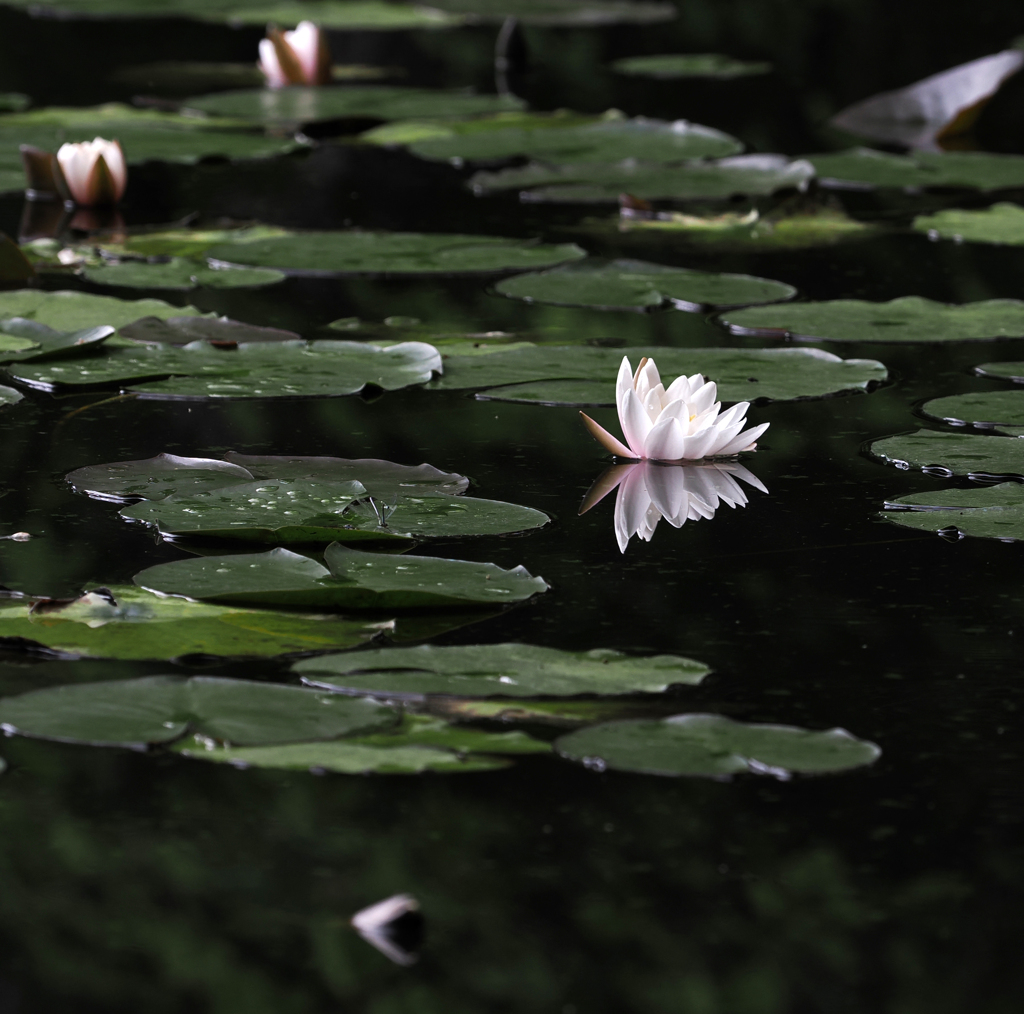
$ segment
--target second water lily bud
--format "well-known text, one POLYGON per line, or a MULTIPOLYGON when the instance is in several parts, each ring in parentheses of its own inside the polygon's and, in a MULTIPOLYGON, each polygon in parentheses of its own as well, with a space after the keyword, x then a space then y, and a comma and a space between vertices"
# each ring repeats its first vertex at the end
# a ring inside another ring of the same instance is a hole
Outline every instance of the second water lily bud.
POLYGON ((120 143, 97 137, 91 142, 66 143, 57 151, 56 159, 71 197, 79 206, 88 207, 111 205, 118 203, 124 194, 127 184, 127 169, 120 143))
POLYGON ((273 28, 268 29, 267 36, 259 45, 259 66, 270 88, 279 88, 291 85, 322 85, 330 83, 332 60, 325 34, 320 27, 310 21, 301 21, 295 30, 282 32, 273 28))

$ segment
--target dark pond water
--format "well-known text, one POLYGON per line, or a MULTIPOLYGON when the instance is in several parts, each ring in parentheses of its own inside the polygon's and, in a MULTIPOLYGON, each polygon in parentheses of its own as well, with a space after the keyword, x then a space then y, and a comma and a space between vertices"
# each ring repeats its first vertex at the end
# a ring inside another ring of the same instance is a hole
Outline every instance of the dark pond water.
MULTIPOLYGON (((33 393, 2 417, 0 529, 42 535, 30 543, 0 542, 0 583, 36 594, 71 595, 90 582, 127 583, 141 568, 184 555, 61 483, 73 467, 159 454, 293 453, 424 461, 471 476, 475 494, 543 509, 555 523, 528 537, 445 543, 446 555, 528 567, 553 585, 539 600, 434 638, 441 645, 516 640, 563 648, 677 652, 707 661, 715 673, 643 706, 648 714, 699 711, 819 729, 841 726, 883 748, 870 768, 818 779, 705 781, 590 771, 554 758, 524 758, 505 771, 444 777, 352 777, 223 768, 176 758, 7 738, 1 748, 10 768, 0 782, 0 1011, 286 1012, 329 1011, 716 1014, 1018 1012, 1024 1003, 1019 941, 1024 884, 1020 643, 1024 638, 1024 547, 982 539, 944 540, 878 519, 884 500, 952 483, 868 459, 865 442, 925 425, 915 407, 937 395, 999 388, 969 373, 978 361, 1024 359, 1024 341, 994 344, 829 346, 844 356, 882 359, 892 383, 868 395, 752 406, 750 420, 772 424, 750 466, 770 492, 751 492, 749 506, 616 548, 610 499, 580 518, 579 501, 608 462, 571 410, 495 403, 413 389, 378 397, 223 404, 114 401, 33 393), (401 969, 367 946, 346 925, 355 909, 403 890, 416 894, 426 914, 426 942, 418 965, 401 969)), ((817 125, 848 102, 1002 48, 1024 28, 1019 4, 954 5, 690 0, 670 26, 527 31, 523 95, 535 106, 689 118, 736 134, 754 150, 802 153, 839 143, 817 125), (715 51, 774 62, 774 75, 731 82, 661 83, 612 76, 605 65, 618 56, 674 50, 715 51)), ((134 169, 125 215, 131 225, 226 216, 305 228, 373 227, 575 239, 590 250, 712 270, 738 270, 790 282, 807 298, 924 296, 953 302, 1024 295, 1024 251, 937 243, 911 233, 787 253, 698 252, 626 233, 587 237, 575 225, 604 210, 471 196, 459 171, 404 154, 325 144, 311 152, 263 163, 134 169)), ((293 280, 263 291, 168 297, 242 320, 310 332, 335 318, 405 315, 479 331, 563 326, 626 345, 766 344, 731 337, 700 315, 670 311, 641 315, 536 307, 490 295, 483 280, 429 279, 421 281, 293 280)), ((127 100, 132 92, 107 81, 112 68, 162 59, 251 60, 261 32, 172 21, 107 23, 35 19, 0 7, 0 90, 30 93, 37 105, 127 100)), ((491 87, 493 29, 332 36, 336 59, 408 68, 408 84, 491 87)), ((9 650, 0 657, 0 693, 168 671, 288 680, 283 662, 188 665, 42 660, 9 650)), ((875 193, 835 197, 852 216, 902 226, 925 208, 984 206, 992 195, 875 193)), ((1024 79, 1010 82, 982 118, 975 140, 988 150, 1023 151, 1024 79)), ((17 235, 22 198, 0 196, 0 229, 17 235)))

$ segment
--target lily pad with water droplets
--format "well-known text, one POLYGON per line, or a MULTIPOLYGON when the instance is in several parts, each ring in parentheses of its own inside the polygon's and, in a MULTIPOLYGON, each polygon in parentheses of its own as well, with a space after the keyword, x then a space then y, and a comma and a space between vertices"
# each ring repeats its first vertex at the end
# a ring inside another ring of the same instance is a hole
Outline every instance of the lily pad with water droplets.
POLYGON ((507 643, 443 647, 426 645, 410 648, 386 648, 343 655, 328 655, 296 664, 291 668, 309 684, 352 693, 385 694, 391 696, 441 694, 474 697, 504 696, 521 697, 596 694, 660 693, 673 684, 697 685, 710 670, 705 664, 676 655, 630 656, 606 648, 576 653, 532 645, 507 643))
POLYGON ((772 69, 771 63, 756 61, 744 61, 720 54, 710 53, 706 54, 666 54, 629 57, 616 60, 611 64, 613 71, 625 75, 647 77, 662 80, 672 80, 686 78, 709 78, 725 80, 769 73, 772 69))
POLYGON ((150 567, 134 577, 136 584, 160 594, 177 595, 200 600, 281 606, 304 606, 345 609, 379 609, 466 606, 497 606, 523 601, 549 588, 542 578, 531 576, 522 566, 506 571, 492 564, 411 555, 393 556, 355 551, 333 543, 324 555, 328 566, 281 548, 264 553, 190 559, 150 567))
POLYGON ((1024 336, 1024 300, 994 299, 958 305, 941 303, 913 295, 880 303, 858 300, 839 300, 797 303, 774 307, 754 307, 725 313, 719 320, 733 333, 782 338, 795 337, 814 340, 889 343, 977 341, 1024 336))
POLYGON ((249 288, 273 285, 284 280, 285 276, 282 272, 261 268, 242 268, 214 269, 203 263, 181 258, 174 258, 164 263, 127 260, 83 269, 83 276, 92 283, 106 286, 151 289, 187 290, 199 287, 218 288, 249 288))
POLYGON ((388 625, 350 620, 337 616, 245 609, 157 596, 133 586, 111 586, 73 600, 10 599, 0 602, 0 639, 25 647, 45 648, 62 656, 126 659, 171 659, 191 655, 255 657, 351 648, 370 640, 388 625))
POLYGON ((617 163, 584 162, 562 165, 531 163, 523 167, 476 173, 467 184, 479 195, 518 189, 522 200, 562 202, 617 202, 623 191, 645 200, 726 198, 736 195, 768 195, 787 188, 805 189, 814 175, 813 167, 804 160, 794 161, 778 154, 736 155, 715 161, 693 161, 672 165, 625 160, 617 163))
POLYGON ((570 306, 583 306, 604 309, 650 309, 669 303, 681 309, 695 310, 710 307, 723 307, 790 300, 797 292, 793 287, 784 283, 743 274, 714 273, 631 260, 606 261, 596 258, 539 272, 532 272, 501 281, 494 287, 498 293, 531 302, 570 306))
POLYGON ((207 677, 150 676, 137 679, 59 686, 0 699, 0 727, 22 735, 74 743, 111 746, 135 746, 171 743, 190 732, 235 745, 261 745, 309 741, 383 730, 398 723, 398 711, 367 698, 355 698, 269 683, 207 677))
MULTIPOLYGON (((840 391, 863 390, 887 377, 885 366, 875 360, 843 359, 818 349, 682 349, 645 347, 626 349, 634 366, 644 356, 654 358, 665 381, 683 374, 701 373, 718 384, 718 396, 723 402, 764 399, 781 400, 826 396, 840 391)), ((537 346, 472 356, 451 355, 444 359, 444 374, 428 386, 432 389, 487 389, 484 398, 533 401, 543 404, 614 404, 615 379, 625 350, 588 347, 557 347, 537 346)))
POLYGON ((869 450, 872 455, 901 469, 920 468, 930 473, 947 477, 955 475, 982 478, 1001 476, 1024 476, 1024 440, 1012 437, 937 432, 929 430, 919 430, 911 434, 889 437, 873 442, 869 450))
POLYGON ((1024 208, 1015 204, 1003 202, 982 210, 947 209, 928 215, 919 216, 913 220, 913 229, 927 233, 930 238, 942 238, 963 241, 1010 245, 1024 245, 1024 208))
POLYGON ((996 485, 969 489, 947 489, 910 495, 885 502, 886 510, 881 516, 887 520, 904 527, 946 534, 951 530, 962 535, 1013 541, 1024 539, 1024 485, 1017 482, 1007 482, 996 485))
POLYGON ((795 773, 814 774, 833 773, 872 764, 882 752, 874 743, 858 739, 841 728, 817 732, 790 726, 749 724, 710 714, 681 714, 662 719, 627 720, 596 725, 570 733, 557 740, 554 748, 563 756, 598 770, 606 769, 669 776, 702 776, 722 779, 741 772, 768 775, 785 781, 795 773))
POLYGON ((1024 426, 1024 391, 987 391, 973 392, 933 399, 925 403, 921 409, 924 414, 957 426, 971 425, 988 429, 1024 426))
POLYGON ((1024 156, 964 151, 943 152, 917 151, 907 155, 896 155, 867 148, 855 148, 843 152, 806 156, 806 160, 812 164, 822 184, 843 189, 904 188, 972 188, 986 191, 1024 186, 1024 156))
POLYGON ((193 306, 177 307, 158 299, 129 300, 77 291, 46 291, 34 289, 0 292, 0 321, 11 318, 25 318, 61 332, 69 333, 104 325, 119 328, 143 317, 152 316, 164 319, 177 316, 199 316, 202 312, 193 306))

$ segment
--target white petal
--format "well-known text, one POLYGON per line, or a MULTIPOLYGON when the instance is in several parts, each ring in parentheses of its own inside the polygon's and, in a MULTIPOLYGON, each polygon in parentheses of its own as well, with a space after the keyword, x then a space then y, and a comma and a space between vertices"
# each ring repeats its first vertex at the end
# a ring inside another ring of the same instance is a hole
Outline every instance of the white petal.
POLYGON ((686 433, 678 418, 665 413, 653 427, 647 436, 644 446, 646 458, 657 461, 674 461, 682 457, 686 439, 686 433))
POLYGON ((634 456, 641 458, 646 456, 644 449, 646 440, 652 426, 651 421, 634 390, 630 387, 624 394, 618 405, 619 420, 627 443, 631 449, 634 456))
POLYGON ((752 449, 756 441, 769 427, 770 423, 764 423, 742 432, 726 445, 715 452, 720 455, 727 455, 739 453, 745 450, 752 449))
POLYGON ((633 372, 628 357, 623 357, 617 376, 615 404, 618 406, 621 402, 627 391, 633 389, 633 372))
POLYGON ((317 79, 319 51, 320 45, 320 28, 314 23, 307 20, 299 23, 295 30, 284 32, 285 41, 291 46, 301 66, 307 84, 315 84, 317 79))
POLYGON ((685 510, 688 489, 687 476, 687 469, 680 466, 668 466, 644 463, 646 487, 653 503, 666 518, 671 520, 685 510))
POLYGON ((259 44, 259 58, 258 67, 265 77, 270 88, 284 88, 288 83, 279 63, 273 43, 270 39, 262 39, 259 44))
POLYGON ((691 414, 699 414, 704 411, 716 402, 717 394, 717 385, 713 382, 708 382, 692 393, 688 399, 691 406, 691 414))

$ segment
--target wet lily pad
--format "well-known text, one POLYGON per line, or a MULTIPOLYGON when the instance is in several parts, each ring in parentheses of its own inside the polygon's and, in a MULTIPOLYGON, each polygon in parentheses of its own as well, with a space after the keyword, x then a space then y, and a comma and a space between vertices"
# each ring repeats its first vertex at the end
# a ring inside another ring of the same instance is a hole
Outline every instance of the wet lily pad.
POLYGON ((431 273, 452 274, 532 270, 582 258, 586 253, 574 244, 541 244, 530 241, 478 235, 367 232, 352 230, 302 233, 236 243, 215 245, 206 251, 210 260, 228 265, 273 268, 290 273, 318 276, 341 274, 416 274, 431 273))
POLYGON ((90 282, 100 285, 136 288, 186 290, 202 286, 212 288, 234 288, 261 287, 278 283, 286 278, 282 272, 260 268, 239 268, 215 269, 205 264, 181 258, 173 258, 167 262, 155 263, 128 260, 117 263, 85 268, 82 275, 90 282))
POLYGON ((844 152, 806 156, 806 160, 812 164, 822 185, 850 189, 944 187, 990 190, 1024 187, 1024 156, 964 151, 944 152, 917 151, 909 155, 897 155, 866 148, 855 148, 844 152))
MULTIPOLYGON (((663 377, 700 372, 718 384, 718 396, 724 403, 762 398, 778 400, 825 396, 839 391, 865 389, 888 376, 885 367, 875 360, 843 359, 817 349, 681 349, 648 347, 628 349, 633 362, 644 356, 655 358, 663 377)), ((432 389, 488 389, 484 397, 558 404, 614 404, 614 382, 624 353, 621 349, 540 346, 496 351, 486 355, 451 355, 444 359, 444 374, 428 386, 432 389), (529 394, 526 387, 541 394, 541 398, 529 394), (523 385, 521 391, 509 385, 523 385)))
POLYGON ((74 743, 110 746, 135 746, 170 743, 191 732, 236 745, 261 745, 326 739, 381 730, 398 723, 398 711, 367 698, 354 698, 277 684, 207 677, 150 676, 136 679, 52 687, 0 700, 0 727, 22 735, 74 743))
POLYGON ((927 233, 932 239, 943 238, 964 241, 1012 245, 1024 245, 1024 208, 1014 204, 1003 202, 982 210, 946 209, 931 215, 918 216, 913 223, 913 229, 927 233))
POLYGON ((225 343, 298 340, 301 336, 297 333, 275 328, 258 326, 232 320, 226 317, 191 317, 183 316, 164 319, 153 317, 142 318, 118 329, 120 336, 134 341, 163 343, 183 345, 200 340, 225 343))
POLYGON ((539 119, 542 114, 533 114, 540 121, 535 124, 473 131, 451 132, 451 136, 418 139, 408 146, 415 155, 432 160, 475 161, 498 160, 518 156, 563 163, 614 162, 629 158, 655 163, 728 156, 742 151, 742 143, 722 132, 683 120, 669 122, 638 117, 633 119, 607 117, 591 122, 562 125, 552 116, 553 122, 539 119))
POLYGON ((53 359, 62 359, 90 353, 114 334, 114 329, 109 326, 92 327, 72 332, 61 332, 33 320, 17 317, 0 320, 0 362, 9 363, 20 361, 29 361, 36 363, 53 359))
POLYGON ((146 316, 153 316, 163 319, 174 316, 198 316, 202 312, 193 306, 177 307, 157 299, 124 300, 113 297, 74 291, 57 291, 51 292, 34 289, 0 292, 0 320, 18 317, 37 322, 57 331, 68 333, 103 325, 118 328, 146 316))
POLYGON ((1024 485, 1017 482, 1007 482, 996 485, 971 489, 948 489, 910 495, 885 502, 886 510, 881 516, 887 520, 904 527, 946 534, 952 529, 963 535, 1013 541, 1024 539, 1024 485))
POLYGON ((1024 427, 1024 391, 987 391, 983 392, 973 392, 933 399, 922 405, 922 412, 931 417, 959 426, 970 425, 986 428, 1024 427))
POLYGON ((681 714, 658 720, 631 720, 611 722, 571 732, 556 741, 555 748, 562 756, 598 770, 606 769, 671 776, 699 776, 722 778, 741 773, 768 775, 784 780, 795 773, 816 774, 833 773, 873 763, 882 753, 875 744, 858 739, 841 728, 818 732, 789 726, 748 724, 709 714, 681 714))
POLYGON ((613 70, 621 74, 667 80, 686 78, 702 78, 731 79, 768 73, 772 70, 772 64, 765 62, 740 60, 721 54, 711 53, 707 54, 667 54, 629 57, 614 61, 611 65, 613 70))
POLYGON ((583 162, 578 164, 554 165, 531 163, 523 167, 476 173, 467 184, 479 195, 509 190, 520 190, 522 199, 532 201, 591 202, 616 202, 623 191, 641 199, 699 199, 726 198, 736 195, 767 195, 790 187, 804 189, 814 175, 814 168, 805 160, 792 161, 782 155, 734 155, 715 161, 692 161, 673 166, 627 160, 616 163, 583 162))
POLYGON ((298 86, 276 89, 259 88, 220 92, 184 100, 186 106, 206 114, 266 124, 297 124, 340 119, 371 119, 390 120, 422 117, 439 118, 489 114, 502 110, 519 108, 524 104, 518 98, 493 95, 478 95, 463 91, 375 85, 348 85, 340 87, 306 87, 298 86))
POLYGON ((419 342, 403 342, 384 349, 373 344, 325 340, 243 343, 234 348, 217 348, 202 340, 180 348, 166 345, 108 348, 100 356, 42 364, 20 364, 11 368, 18 381, 47 391, 62 385, 121 384, 144 396, 156 398, 240 398, 344 396, 357 393, 370 383, 387 391, 425 382, 442 367, 439 354, 432 346, 419 342))
POLYGON ((355 551, 333 543, 325 553, 326 567, 308 558, 280 548, 264 553, 190 559, 150 567, 134 577, 136 584, 160 594, 178 595, 194 599, 267 605, 363 609, 381 609, 471 605, 491 606, 523 601, 548 588, 544 579, 532 577, 522 566, 506 571, 492 564, 411 555, 393 556, 355 551))
POLYGON ((793 287, 784 283, 748 275, 706 272, 672 267, 642 261, 589 259, 580 263, 566 265, 545 271, 522 274, 499 282, 495 288, 498 293, 531 302, 610 309, 648 309, 670 303, 681 309, 695 309, 773 302, 791 299, 797 293, 793 287))
POLYGON ((128 659, 169 659, 196 654, 223 656, 264 656, 355 647, 377 635, 387 624, 357 622, 339 617, 243 609, 157 596, 133 586, 112 586, 70 601, 15 599, 0 602, 0 639, 16 639, 21 645, 40 646, 63 656, 128 659))
POLYGON ((1024 476, 1024 440, 1008 437, 936 432, 928 430, 919 430, 912 434, 888 437, 870 444, 870 454, 901 469, 920 468, 932 474, 946 476, 959 475, 984 479, 996 476, 1024 476))
POLYGON ((720 320, 733 333, 783 338, 794 337, 816 340, 884 343, 975 341, 1024 336, 1024 302, 1010 299, 994 299, 959 305, 940 303, 914 295, 880 303, 858 300, 840 300, 798 303, 775 307, 754 307, 726 313, 720 320))
POLYGON ((551 520, 542 512, 513 504, 460 496, 397 496, 393 502, 370 500, 367 489, 359 481, 337 482, 305 478, 297 479, 261 479, 254 482, 168 496, 156 502, 144 502, 120 511, 122 517, 152 525, 164 538, 215 537, 274 543, 381 541, 409 541, 426 538, 446 538, 517 533, 541 527, 551 520))
POLYGON ((984 363, 974 368, 974 372, 980 376, 1011 381, 1024 384, 1024 362, 1016 361, 984 363))
POLYGON ((673 655, 634 657, 608 649, 572 652, 531 645, 508 643, 503 644, 442 647, 427 645, 411 648, 387 648, 344 655, 329 655, 296 664, 291 669, 311 685, 357 693, 407 695, 444 694, 473 697, 504 696, 520 697, 595 694, 660 693, 673 684, 697 685, 710 670, 703 663, 673 655))

